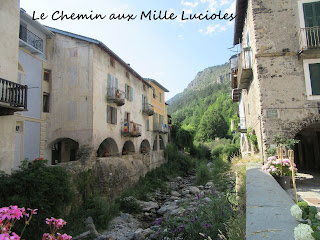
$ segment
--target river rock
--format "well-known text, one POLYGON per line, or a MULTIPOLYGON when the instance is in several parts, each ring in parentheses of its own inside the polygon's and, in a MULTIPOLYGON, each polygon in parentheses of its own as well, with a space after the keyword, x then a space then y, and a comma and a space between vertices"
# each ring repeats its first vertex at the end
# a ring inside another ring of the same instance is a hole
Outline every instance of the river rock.
POLYGON ((153 233, 153 231, 149 228, 148 228, 144 230, 140 228, 138 229, 134 232, 134 234, 133 239, 136 240, 143 240, 147 238, 145 237, 147 237, 153 233))
POLYGON ((150 201, 148 202, 138 201, 139 204, 143 212, 149 212, 153 209, 158 209, 159 207, 158 203, 150 201))

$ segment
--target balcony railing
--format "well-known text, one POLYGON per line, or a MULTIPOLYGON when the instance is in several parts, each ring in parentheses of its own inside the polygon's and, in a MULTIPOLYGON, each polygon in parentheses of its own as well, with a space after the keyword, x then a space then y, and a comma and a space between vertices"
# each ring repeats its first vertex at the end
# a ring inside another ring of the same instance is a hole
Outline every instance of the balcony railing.
POLYGON ((154 106, 150 104, 143 104, 143 113, 149 115, 147 116, 152 116, 154 113, 154 106))
POLYGON ((42 39, 30 31, 26 28, 21 25, 20 24, 20 29, 19 38, 41 52, 43 52, 43 39, 42 39))
POLYGON ((232 90, 232 98, 233 102, 239 102, 240 100, 242 90, 237 88, 233 89, 232 90))
POLYGON ((169 126, 168 124, 160 123, 155 123, 153 126, 153 131, 155 132, 164 133, 168 133, 169 131, 169 126))
POLYGON ((300 51, 301 52, 304 50, 318 48, 320 48, 320 28, 318 25, 317 27, 313 27, 301 28, 298 30, 300 51))
POLYGON ((246 89, 249 85, 252 79, 253 74, 252 69, 252 52, 250 47, 246 47, 248 48, 243 48, 242 53, 241 51, 238 67, 238 76, 237 74, 238 88, 241 89, 246 89))
POLYGON ((117 106, 121 106, 125 104, 125 93, 122 91, 116 88, 108 88, 107 91, 107 101, 109 102, 113 102, 117 104, 117 106))
POLYGON ((12 109, 10 110, 12 111, 20 111, 27 110, 27 86, 23 85, 13 82, 0 78, 0 103, 4 103, 6 104, 1 104, 1 109, 6 108, 12 109))
POLYGON ((141 125, 133 122, 133 121, 129 122, 123 122, 122 125, 121 132, 123 136, 132 137, 137 137, 141 136, 141 125))

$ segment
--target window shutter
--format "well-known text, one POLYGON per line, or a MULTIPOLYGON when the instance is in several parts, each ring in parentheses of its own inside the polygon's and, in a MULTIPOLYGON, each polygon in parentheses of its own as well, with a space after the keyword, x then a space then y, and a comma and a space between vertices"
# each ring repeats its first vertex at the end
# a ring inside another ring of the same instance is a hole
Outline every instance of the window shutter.
POLYGON ((107 105, 107 123, 111 123, 111 109, 109 105, 107 105))
POLYGON ((115 124, 116 124, 116 108, 112 108, 112 117, 111 121, 113 121, 110 123, 115 124))
POLYGON ((125 112, 124 121, 127 122, 127 112, 125 112))
POLYGON ((133 89, 134 88, 130 87, 130 101, 133 101, 133 89))
POLYGON ((117 124, 117 108, 115 108, 115 120, 114 124, 117 124))
POLYGON ((111 88, 112 87, 111 84, 111 76, 108 72, 108 77, 107 88, 111 88))
POLYGON ((145 108, 144 94, 142 94, 142 110, 146 109, 145 108))
POLYGON ((119 79, 115 78, 115 88, 118 89, 118 80, 119 79))
POLYGON ((147 131, 149 131, 149 119, 147 119, 147 131))
POLYGON ((127 88, 127 84, 125 84, 125 96, 128 100, 128 93, 127 88))
POLYGON ((312 91, 312 95, 320 95, 320 63, 315 63, 317 64, 310 64, 309 66, 310 76, 312 91))
POLYGON ((146 98, 146 103, 148 107, 149 105, 148 95, 146 98))

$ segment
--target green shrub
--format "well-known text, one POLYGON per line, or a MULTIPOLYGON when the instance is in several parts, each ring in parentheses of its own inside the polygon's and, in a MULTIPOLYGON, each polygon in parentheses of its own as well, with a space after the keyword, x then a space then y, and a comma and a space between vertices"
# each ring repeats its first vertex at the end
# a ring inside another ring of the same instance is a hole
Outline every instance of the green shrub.
POLYGON ((240 146, 235 144, 231 144, 233 145, 229 145, 224 148, 223 153, 226 154, 228 160, 229 162, 231 158, 235 156, 238 156, 240 153, 240 146))
POLYGON ((130 197, 126 197, 119 200, 120 205, 120 209, 122 212, 131 213, 139 213, 141 210, 141 208, 136 198, 129 196, 130 197))
MULTIPOLYGON (((24 234, 24 239, 41 239, 43 233, 47 231, 47 226, 45 223, 45 219, 50 217, 63 218, 66 207, 71 203, 72 193, 69 174, 61 167, 57 166, 52 166, 48 167, 45 160, 40 160, 27 164, 24 162, 22 170, 14 173, 12 175, 0 174, 0 206, 18 205, 18 207, 23 207, 27 208, 38 209, 38 214, 33 216, 33 218, 24 234)), ((20 233, 24 225, 23 221, 18 221, 14 227, 15 232, 20 233)))
POLYGON ((198 166, 196 174, 196 184, 199 185, 204 185, 210 180, 211 176, 208 166, 207 167, 206 162, 200 162, 202 163, 198 166))
POLYGON ((220 154, 223 154, 225 146, 226 145, 218 145, 212 150, 211 154, 213 158, 218 158, 220 154))
POLYGON ((193 146, 190 151, 190 154, 195 157, 199 159, 203 159, 204 158, 208 160, 210 160, 211 156, 211 154, 210 149, 206 146, 202 144, 198 144, 198 146, 193 146))

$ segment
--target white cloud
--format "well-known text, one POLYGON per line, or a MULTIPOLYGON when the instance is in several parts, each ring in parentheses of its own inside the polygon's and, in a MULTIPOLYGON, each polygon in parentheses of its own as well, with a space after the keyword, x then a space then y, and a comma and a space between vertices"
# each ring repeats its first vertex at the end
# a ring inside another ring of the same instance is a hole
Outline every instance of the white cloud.
POLYGON ((224 26, 222 26, 221 28, 220 26, 220 31, 226 31, 228 29, 224 26))
POLYGON ((199 3, 200 2, 193 2, 195 3, 189 2, 185 2, 182 0, 181 3, 182 5, 187 6, 193 8, 197 7, 199 3))
POLYGON ((202 33, 203 31, 203 29, 199 29, 198 32, 202 33))
POLYGON ((183 9, 185 15, 186 14, 192 14, 193 9, 192 8, 190 9, 183 9))
POLYGON ((216 31, 216 29, 217 29, 221 26, 218 24, 211 26, 210 25, 208 26, 206 32, 204 33, 208 35, 216 31))
POLYGON ((211 13, 215 13, 216 12, 216 8, 218 4, 216 0, 199 0, 203 3, 208 3, 208 5, 209 3, 208 8, 211 12, 211 13))
POLYGON ((230 14, 235 13, 236 1, 234 1, 230 4, 229 8, 226 9, 225 12, 226 13, 230 14))
POLYGON ((178 38, 182 40, 184 39, 184 36, 182 35, 178 35, 178 38))
POLYGON ((229 0, 221 0, 220 5, 221 6, 229 4, 229 0))

